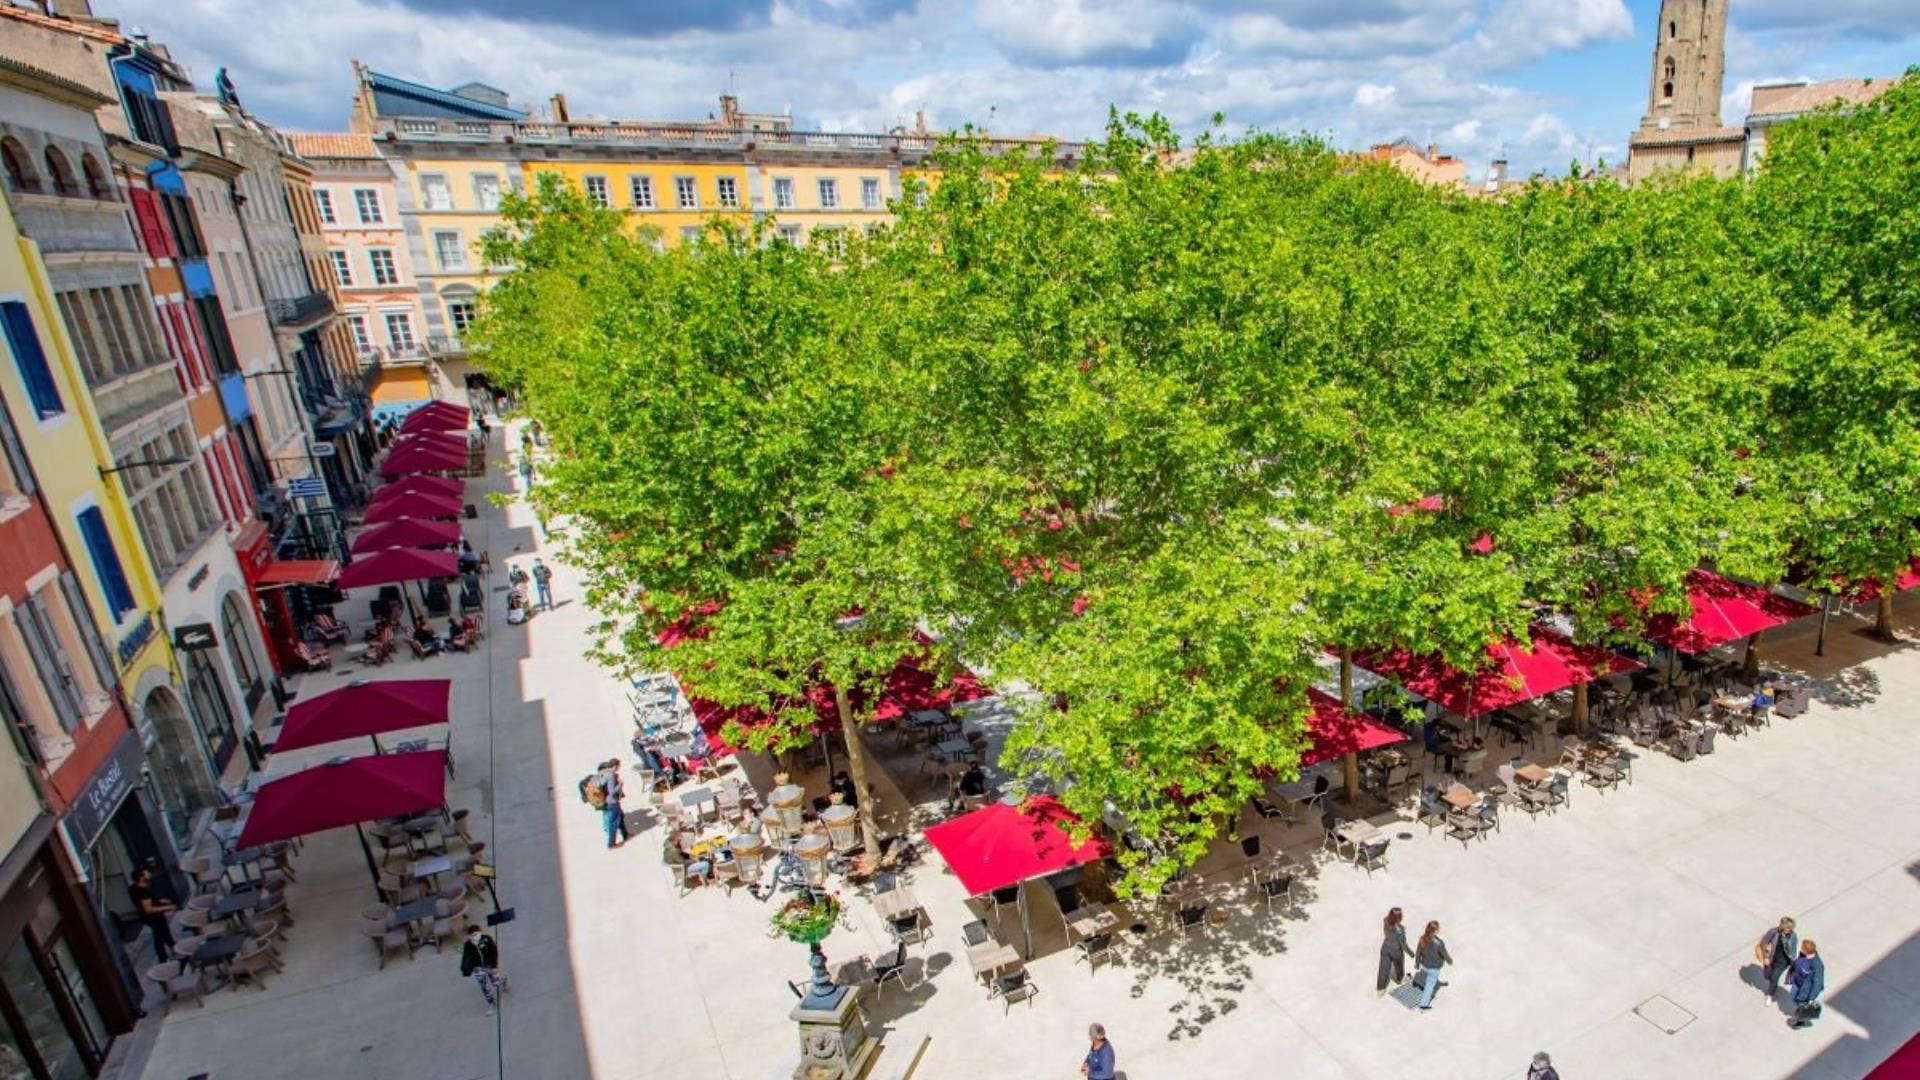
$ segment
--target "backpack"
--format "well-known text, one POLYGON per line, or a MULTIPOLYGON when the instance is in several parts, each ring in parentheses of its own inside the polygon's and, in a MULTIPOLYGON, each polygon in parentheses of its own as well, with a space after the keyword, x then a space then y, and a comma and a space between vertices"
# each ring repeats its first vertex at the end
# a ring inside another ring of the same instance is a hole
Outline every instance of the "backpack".
POLYGON ((579 790, 582 801, 595 809, 604 809, 606 802, 606 793, 598 772, 586 776, 579 783, 579 790))

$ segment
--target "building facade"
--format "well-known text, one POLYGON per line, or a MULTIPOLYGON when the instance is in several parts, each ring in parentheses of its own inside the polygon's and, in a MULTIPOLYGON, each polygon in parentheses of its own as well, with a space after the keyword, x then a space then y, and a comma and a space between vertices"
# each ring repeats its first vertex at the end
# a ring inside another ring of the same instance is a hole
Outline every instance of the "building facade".
POLYGON ((1728 0, 1662 0, 1650 68, 1648 105, 1638 129, 1629 138, 1628 181, 1638 184, 1659 172, 1670 170, 1699 170, 1722 176, 1734 174, 1740 167, 1744 135, 1741 129, 1722 127, 1721 102, 1724 84, 1728 0))
POLYGON ((1823 108, 1856 108, 1874 101, 1898 80, 1892 79, 1865 79, 1850 78, 1811 83, 1802 81, 1758 85, 1754 87, 1748 116, 1745 123, 1742 169, 1749 171, 1758 169, 1766 153, 1768 137, 1772 128, 1823 108))

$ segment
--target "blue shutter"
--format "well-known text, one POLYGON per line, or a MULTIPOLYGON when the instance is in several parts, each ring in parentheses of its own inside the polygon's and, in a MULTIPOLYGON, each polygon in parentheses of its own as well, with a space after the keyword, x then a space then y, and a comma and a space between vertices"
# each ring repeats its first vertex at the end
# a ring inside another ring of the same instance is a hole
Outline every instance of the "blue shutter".
POLYGON ((61 415, 65 409, 29 311, 24 303, 17 301, 0 302, 0 314, 4 319, 5 333, 38 415, 43 419, 61 415))
POLYGON ((78 523, 101 583, 110 609, 116 622, 137 607, 127 579, 99 507, 90 507, 78 515, 78 523))

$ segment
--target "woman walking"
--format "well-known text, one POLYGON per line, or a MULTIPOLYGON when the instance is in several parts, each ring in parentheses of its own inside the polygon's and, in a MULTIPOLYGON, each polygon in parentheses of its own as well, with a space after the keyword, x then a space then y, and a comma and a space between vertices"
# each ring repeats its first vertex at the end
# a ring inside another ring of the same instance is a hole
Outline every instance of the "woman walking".
POLYGON ((1454 962, 1444 942, 1439 936, 1440 923, 1430 920, 1418 942, 1416 950, 1416 958, 1425 979, 1419 1007, 1422 1011, 1430 1009, 1432 1000, 1440 985, 1440 975, 1442 966, 1454 962))
POLYGON ((1405 982, 1405 960, 1415 955, 1408 944, 1403 922, 1402 910, 1395 906, 1384 919, 1384 937, 1380 948, 1377 981, 1377 996, 1385 994, 1390 987, 1405 982))
POLYGON ((1798 941, 1794 919, 1783 916, 1776 927, 1768 930, 1756 945, 1756 958, 1763 966, 1766 993, 1770 1001, 1777 992, 1781 975, 1789 971, 1798 953, 1798 941))
POLYGON ((1814 942, 1809 939, 1800 942, 1800 954, 1794 961, 1788 976, 1796 1009, 1789 1026, 1796 1029, 1806 1028, 1821 1015, 1822 1008, 1818 1000, 1824 989, 1824 963, 1819 956, 1814 942))

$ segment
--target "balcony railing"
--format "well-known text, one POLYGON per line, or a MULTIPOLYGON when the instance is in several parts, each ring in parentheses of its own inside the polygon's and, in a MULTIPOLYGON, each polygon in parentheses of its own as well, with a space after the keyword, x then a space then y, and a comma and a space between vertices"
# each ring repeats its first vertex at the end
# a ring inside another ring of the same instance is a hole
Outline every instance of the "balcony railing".
MULTIPOLYGON (((443 139, 463 141, 614 144, 672 147, 701 147, 721 149, 773 149, 806 152, 924 153, 936 147, 939 135, 916 133, 889 134, 773 131, 713 127, 686 123, 623 122, 619 121, 571 123, 457 120, 412 117, 381 122, 383 130, 404 139, 443 139)), ((997 138, 987 142, 991 152, 1037 149, 1043 139, 997 138)), ((1072 158, 1083 152, 1080 143, 1059 142, 1055 153, 1072 158)))
POLYGON ((110 433, 182 399, 183 395, 172 362, 164 361, 95 386, 93 396, 104 428, 110 433))
POLYGON ((299 298, 270 300, 268 305, 271 318, 277 324, 284 327, 304 326, 334 313, 332 297, 324 291, 315 291, 299 298))
POLYGON ((466 354, 468 350, 466 345, 459 336, 449 335, 430 335, 428 339, 429 352, 434 356, 461 356, 466 354))

